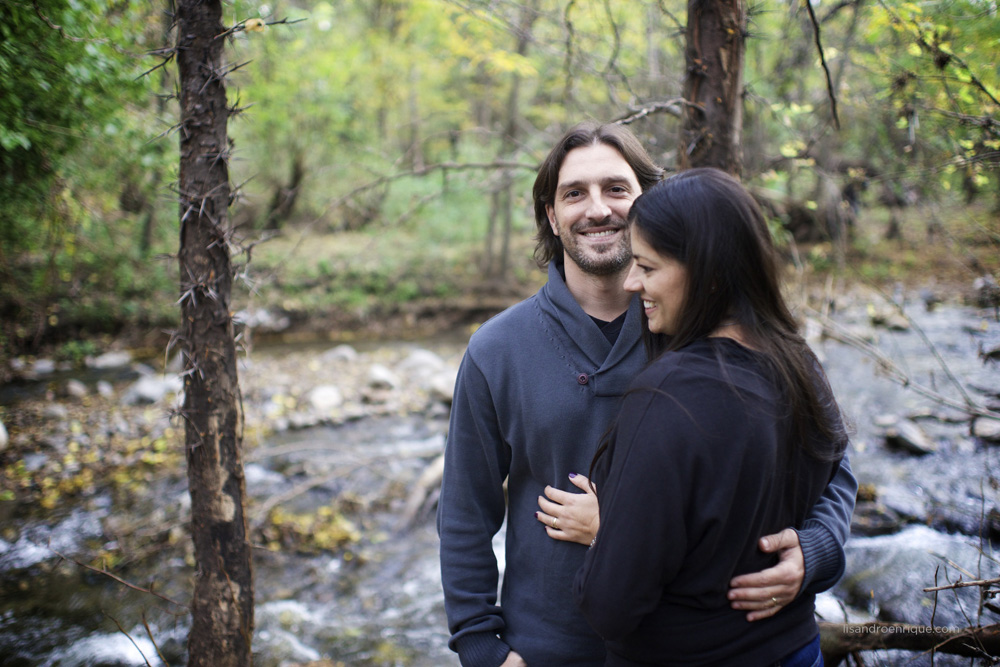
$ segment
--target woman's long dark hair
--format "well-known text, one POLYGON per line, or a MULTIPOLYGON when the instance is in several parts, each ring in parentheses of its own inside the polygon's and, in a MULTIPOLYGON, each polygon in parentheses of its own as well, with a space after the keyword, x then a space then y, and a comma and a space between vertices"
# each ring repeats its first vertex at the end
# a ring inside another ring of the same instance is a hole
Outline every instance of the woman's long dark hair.
MULTIPOLYGON (((687 291, 675 333, 670 336, 650 334, 644 315, 644 337, 651 361, 666 351, 677 350, 708 336, 726 321, 739 324, 744 343, 760 356, 780 390, 791 415, 796 447, 821 460, 837 460, 848 443, 844 424, 819 362, 798 331, 797 324, 782 295, 779 278, 779 263, 763 214, 753 197, 733 176, 713 168, 695 168, 674 175, 657 184, 636 199, 630 211, 631 230, 658 253, 677 259, 688 271, 687 291)), ((607 449, 607 436, 594 461, 607 449)))

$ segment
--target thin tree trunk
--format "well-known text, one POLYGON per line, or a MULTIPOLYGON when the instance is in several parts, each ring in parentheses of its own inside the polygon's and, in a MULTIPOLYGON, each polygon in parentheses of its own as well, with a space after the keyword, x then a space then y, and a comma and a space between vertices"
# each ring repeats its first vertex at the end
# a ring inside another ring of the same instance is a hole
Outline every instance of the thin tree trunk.
POLYGON ((747 14, 745 0, 689 0, 686 36, 686 76, 684 86, 684 97, 690 104, 686 105, 680 134, 678 165, 680 169, 705 166, 716 167, 738 176, 743 168, 740 147, 743 111, 743 76, 747 14))
POLYGON ((185 395, 183 411, 196 573, 188 647, 190 665, 213 667, 242 667, 252 664, 253 604, 254 595, 250 547, 247 538, 239 388, 230 304, 232 275, 228 238, 228 208, 230 197, 228 170, 227 103, 223 68, 222 9, 220 0, 178 0, 177 5, 177 49, 181 110, 179 190, 180 196, 180 270, 182 321, 180 337, 185 357, 185 395))
MULTIPOLYGON (((152 196, 148 198, 144 207, 144 216, 140 241, 140 254, 143 259, 148 258, 152 247, 154 233, 156 226, 156 215, 159 201, 163 170, 162 158, 164 151, 164 145, 163 141, 156 141, 153 147, 156 158, 153 171, 150 189, 152 196)), ((173 28, 173 20, 171 14, 173 7, 172 1, 168 0, 162 9, 162 36, 165 42, 169 41, 169 36, 173 28)), ((167 95, 158 95, 156 101, 157 115, 161 118, 165 117, 167 109, 167 95)), ((162 67, 159 74, 161 90, 166 91, 170 88, 170 78, 168 68, 162 67)))
MULTIPOLYGON (((488 277, 501 279, 505 277, 509 269, 509 259, 510 237, 512 232, 513 178, 510 169, 505 169, 501 175, 497 191, 494 196, 486 243, 486 254, 484 265, 488 277), (498 261, 493 257, 495 235, 497 227, 497 216, 500 222, 501 248, 498 261)), ((515 72, 505 110, 506 117, 499 156, 500 161, 512 159, 517 149, 518 117, 520 102, 521 76, 515 72)), ((518 29, 516 53, 524 57, 530 44, 531 28, 538 16, 537 1, 522 5, 518 23, 518 29)))

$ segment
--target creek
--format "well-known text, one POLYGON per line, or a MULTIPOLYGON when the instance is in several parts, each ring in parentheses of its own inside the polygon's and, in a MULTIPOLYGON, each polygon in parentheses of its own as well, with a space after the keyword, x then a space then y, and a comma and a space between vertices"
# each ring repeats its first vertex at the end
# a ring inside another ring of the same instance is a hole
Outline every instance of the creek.
MULTIPOLYGON (((264 539, 254 553, 256 609, 255 664, 261 667, 313 664, 429 667, 459 664, 448 648, 433 519, 434 494, 416 494, 421 476, 442 451, 447 427, 447 402, 435 399, 431 383, 408 382, 404 378, 431 375, 426 365, 414 371, 414 356, 453 375, 464 348, 464 335, 430 341, 360 345, 336 352, 320 346, 258 348, 241 374, 249 425, 270 424, 248 449, 246 471, 252 522, 264 539), (287 548, 284 534, 253 513, 277 498, 286 514, 313 515, 328 508, 325 522, 301 528, 338 546, 327 549, 287 548), (303 409, 308 388, 337 377, 340 395, 326 408, 332 420, 303 409), (386 369, 402 380, 384 379, 386 369)), ((960 598, 935 605, 919 588, 957 579, 1000 575, 995 549, 1000 543, 1000 448, 971 433, 968 420, 886 377, 885 368, 853 346, 816 334, 811 340, 854 427, 850 461, 865 493, 848 547, 848 570, 840 585, 820 598, 818 612, 831 621, 875 619, 962 626, 971 602, 960 598), (893 437, 901 422, 916 426, 929 453, 916 454, 893 437)), ((0 665, 60 667, 185 664, 186 609, 168 600, 187 600, 193 568, 182 522, 189 504, 184 475, 166 471, 149 479, 145 501, 123 505, 113 491, 101 491, 49 511, 0 502, 0 665), (142 536, 149 529, 149 551, 117 570, 123 579, 164 597, 138 591, 71 560, 100 552, 115 553, 119 533, 142 536)), ((990 311, 958 306, 910 307, 911 327, 898 331, 871 325, 871 309, 861 302, 836 314, 834 322, 878 346, 911 380, 960 402, 964 394, 995 411, 1000 403, 998 363, 979 358, 980 351, 1000 346, 1000 327, 990 311), (952 386, 949 374, 959 379, 961 391, 952 386)), ((880 652, 882 665, 914 658, 880 652)), ((115 386, 120 394, 131 379, 118 377, 115 386)))

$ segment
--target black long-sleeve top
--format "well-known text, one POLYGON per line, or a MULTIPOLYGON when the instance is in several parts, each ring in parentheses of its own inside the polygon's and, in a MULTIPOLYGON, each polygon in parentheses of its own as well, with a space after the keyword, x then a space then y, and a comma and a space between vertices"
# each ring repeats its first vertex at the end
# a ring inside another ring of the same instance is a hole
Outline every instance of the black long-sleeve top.
POLYGON ((600 531, 574 581, 575 596, 590 625, 607 641, 608 665, 671 664, 756 665, 771 664, 816 636, 813 595, 805 593, 772 618, 749 623, 745 611, 732 610, 726 596, 731 577, 775 565, 776 558, 758 551, 758 538, 790 526, 801 526, 808 510, 821 495, 838 464, 801 455, 784 460, 792 439, 791 419, 756 355, 728 338, 701 339, 679 351, 665 354, 637 377, 623 403, 612 444, 594 474, 600 505, 600 531))

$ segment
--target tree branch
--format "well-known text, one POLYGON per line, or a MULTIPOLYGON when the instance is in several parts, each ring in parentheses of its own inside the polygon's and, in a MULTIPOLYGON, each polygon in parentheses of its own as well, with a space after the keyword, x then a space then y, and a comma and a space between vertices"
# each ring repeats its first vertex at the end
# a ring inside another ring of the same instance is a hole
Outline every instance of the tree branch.
POLYGON ((805 4, 812 24, 814 29, 814 39, 823 69, 825 74, 828 96, 830 100, 832 118, 836 129, 840 130, 840 123, 837 108, 837 100, 833 85, 832 78, 826 61, 824 52, 821 41, 821 35, 820 26, 816 16, 811 2, 806 0, 805 4))
POLYGON ((953 408, 970 416, 986 417, 993 419, 1000 419, 1000 413, 974 403, 963 403, 950 398, 911 380, 896 364, 877 348, 858 337, 846 331, 830 318, 813 309, 809 309, 823 325, 827 335, 864 353, 871 358, 888 377, 902 386, 911 389, 917 393, 942 405, 953 408))
POLYGON ((72 562, 81 567, 94 572, 105 576, 131 589, 154 596, 179 607, 187 609, 187 606, 152 590, 141 587, 131 583, 103 569, 96 568, 69 557, 57 551, 51 550, 60 558, 72 562))
POLYGON ((631 110, 629 114, 621 117, 613 121, 613 124, 628 125, 649 115, 657 113, 666 113, 675 117, 681 117, 683 106, 692 106, 700 109, 699 105, 693 104, 682 98, 677 98, 661 102, 656 102, 638 109, 631 110))
POLYGON ((936 56, 943 56, 946 63, 956 63, 966 72, 970 79, 969 83, 979 90, 995 105, 1000 106, 1000 102, 992 91, 988 89, 983 81, 977 77, 968 64, 956 54, 945 50, 939 46, 928 42, 923 32, 919 26, 904 21, 894 10, 887 6, 884 0, 879 0, 879 4, 894 21, 908 28, 914 35, 918 44, 936 56))
POLYGON ((848 655, 856 651, 891 649, 911 651, 930 651, 972 657, 1000 656, 1000 625, 995 624, 984 627, 952 628, 926 626, 887 622, 878 622, 847 624, 820 622, 821 646, 824 655, 832 666, 838 664, 848 655))

